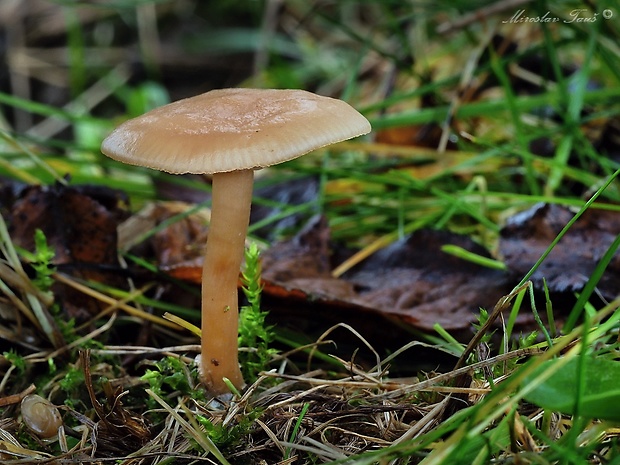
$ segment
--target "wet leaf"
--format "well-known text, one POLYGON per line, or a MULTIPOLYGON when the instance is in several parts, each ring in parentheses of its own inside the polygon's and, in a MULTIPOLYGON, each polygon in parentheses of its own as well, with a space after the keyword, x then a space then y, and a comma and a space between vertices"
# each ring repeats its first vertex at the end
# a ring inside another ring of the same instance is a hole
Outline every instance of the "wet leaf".
POLYGON ((152 256, 160 269, 174 278, 195 283, 201 282, 203 256, 207 240, 210 212, 204 208, 198 208, 194 205, 181 202, 168 201, 147 204, 143 209, 119 225, 119 246, 121 250, 152 256))
POLYGON ((343 277, 356 285, 360 298, 367 304, 418 329, 431 330, 437 322, 445 329, 451 331, 468 329, 480 308, 491 309, 503 294, 509 293, 510 288, 505 272, 481 266, 442 252, 442 247, 451 244, 484 257, 490 257, 487 251, 467 237, 444 231, 420 230, 382 250, 343 277))
MULTIPOLYGON (((118 284, 117 236, 116 227, 127 212, 121 206, 124 200, 120 193, 110 189, 95 187, 71 187, 57 185, 48 187, 34 186, 24 189, 11 206, 9 215, 10 233, 15 244, 30 251, 34 250, 35 231, 39 229, 43 231, 48 244, 56 251, 53 263, 66 272, 74 276, 103 283, 118 284)), ((99 306, 96 302, 80 293, 59 285, 54 293, 59 296, 70 317, 85 318, 98 311, 99 306)))
POLYGON ((422 330, 430 331, 437 322, 448 330, 468 330, 480 307, 492 308, 500 297, 509 291, 506 273, 482 267, 441 252, 441 247, 447 244, 457 245, 480 255, 489 256, 485 250, 465 237, 441 231, 419 231, 380 251, 339 279, 331 277, 329 231, 324 220, 319 217, 292 239, 275 245, 263 254, 263 278, 266 282, 265 292, 285 297, 305 298, 312 302, 339 308, 347 308, 372 312, 422 330))
POLYGON ((156 203, 150 211, 150 217, 156 226, 160 226, 164 223, 175 218, 164 229, 158 229, 151 239, 151 246, 160 266, 171 269, 198 262, 201 266, 202 258, 207 241, 209 214, 205 209, 189 214, 194 206, 177 202, 156 203))
MULTIPOLYGON (((597 264, 620 232, 620 213, 612 211, 591 209, 583 214, 554 248, 531 278, 536 288, 543 289, 543 277, 552 292, 579 292, 588 281, 597 264)), ((499 249, 505 263, 513 275, 517 277, 525 275, 540 257, 562 229, 575 214, 569 209, 562 206, 546 204, 539 204, 510 218, 501 232, 499 249)), ((604 298, 614 298, 617 294, 617 283, 620 276, 620 254, 616 253, 598 284, 598 290, 604 298)))
POLYGON ((288 240, 277 243, 262 254, 262 277, 264 284, 264 293, 282 299, 308 301, 334 307, 359 307, 359 303, 355 302, 357 295, 354 284, 344 280, 332 277, 331 273, 329 232, 326 219, 322 216, 314 216, 298 234, 288 240))

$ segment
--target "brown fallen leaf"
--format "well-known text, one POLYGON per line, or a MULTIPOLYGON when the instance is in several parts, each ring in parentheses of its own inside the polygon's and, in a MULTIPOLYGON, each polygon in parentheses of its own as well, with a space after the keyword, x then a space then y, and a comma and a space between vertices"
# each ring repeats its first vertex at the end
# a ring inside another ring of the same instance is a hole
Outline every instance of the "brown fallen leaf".
POLYGON ((146 246, 148 250, 141 250, 140 254, 152 254, 162 269, 171 269, 186 263, 192 264, 197 260, 201 260, 204 253, 204 246, 206 242, 210 212, 206 209, 195 210, 195 205, 176 201, 163 201, 150 203, 119 225, 119 249, 127 251, 137 246, 146 246))
POLYGON ((175 201, 164 201, 151 203, 119 225, 119 248, 124 251, 131 251, 142 256, 146 255, 154 259, 159 269, 175 279, 201 284, 203 254, 208 232, 208 224, 210 217, 210 212, 206 209, 194 210, 196 205, 175 201))
POLYGON ((361 286, 352 279, 332 277, 334 245, 330 241, 330 232, 325 217, 318 215, 310 220, 306 226, 292 238, 275 244, 262 253, 262 277, 266 294, 283 298, 299 298, 314 303, 336 308, 352 308, 361 311, 376 311, 376 308, 362 297, 366 286, 361 286))
MULTIPOLYGON (((101 187, 89 186, 76 187, 59 185, 52 186, 34 186, 24 189, 9 208, 9 232, 15 244, 30 251, 34 251, 34 236, 37 229, 43 230, 48 244, 56 251, 53 262, 65 272, 79 278, 117 285, 123 283, 118 278, 119 264, 117 258, 117 225, 127 213, 123 205, 125 200, 123 195, 118 191, 101 187)), ((85 320, 100 310, 100 306, 95 300, 61 285, 55 285, 54 292, 69 317, 85 320)))
MULTIPOLYGON (((308 226, 292 239, 274 245, 263 254, 263 277, 266 293, 283 297, 304 297, 315 304, 376 314, 420 330, 431 331, 436 322, 449 331, 469 331, 480 307, 489 309, 511 289, 507 273, 482 267, 443 253, 440 248, 446 244, 454 244, 481 255, 488 255, 484 249, 466 237, 442 231, 419 231, 380 251, 340 278, 331 278, 329 231, 323 218, 315 218, 308 226)), ((354 315, 347 316, 358 321, 354 315)))
POLYGON ((420 230, 381 250, 342 277, 348 281, 354 283, 358 291, 358 300, 418 329, 430 331, 436 323, 450 331, 466 331, 475 320, 479 308, 491 309, 502 296, 510 292, 511 285, 505 272, 483 267, 442 252, 441 247, 448 244, 456 245, 482 256, 489 256, 487 251, 468 237, 444 231, 430 230, 420 230))
MULTIPOLYGON (((531 277, 532 282, 537 289, 543 289, 543 278, 552 292, 569 293, 581 291, 600 260, 620 232, 620 212, 592 209, 588 209, 572 226, 531 277)), ((537 204, 529 209, 511 217, 501 231, 499 251, 512 274, 517 277, 522 276, 529 271, 562 229, 575 214, 569 208, 550 204, 537 204)), ((598 292, 603 298, 612 299, 617 296, 620 277, 620 253, 616 252, 597 287, 598 292)))

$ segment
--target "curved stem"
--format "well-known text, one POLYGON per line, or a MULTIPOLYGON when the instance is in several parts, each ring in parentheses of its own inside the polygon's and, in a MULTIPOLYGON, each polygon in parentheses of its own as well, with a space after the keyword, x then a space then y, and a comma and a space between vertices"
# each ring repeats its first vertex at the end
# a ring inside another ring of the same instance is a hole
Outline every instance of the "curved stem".
POLYGON ((233 172, 214 174, 212 188, 213 195, 211 217, 202 275, 202 308, 201 373, 204 383, 211 393, 215 395, 230 392, 222 378, 227 377, 236 388, 242 388, 244 383, 238 361, 238 279, 244 252, 246 232, 248 228, 253 186, 253 170, 242 170, 233 172))

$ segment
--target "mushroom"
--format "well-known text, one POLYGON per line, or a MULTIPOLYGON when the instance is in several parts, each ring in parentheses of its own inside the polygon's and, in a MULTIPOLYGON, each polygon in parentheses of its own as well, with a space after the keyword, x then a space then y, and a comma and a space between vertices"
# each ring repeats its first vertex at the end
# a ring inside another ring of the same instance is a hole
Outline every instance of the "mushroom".
POLYGON ((343 101, 300 90, 250 89, 239 88, 215 90, 160 107, 121 124, 103 141, 101 149, 104 154, 121 162, 153 168, 172 173, 212 174, 212 210, 202 275, 201 377, 208 390, 215 395, 231 392, 224 379, 225 377, 239 390, 244 384, 238 361, 238 277, 243 256, 252 196, 254 170, 293 159, 316 149, 368 133, 371 128, 365 117, 343 101))

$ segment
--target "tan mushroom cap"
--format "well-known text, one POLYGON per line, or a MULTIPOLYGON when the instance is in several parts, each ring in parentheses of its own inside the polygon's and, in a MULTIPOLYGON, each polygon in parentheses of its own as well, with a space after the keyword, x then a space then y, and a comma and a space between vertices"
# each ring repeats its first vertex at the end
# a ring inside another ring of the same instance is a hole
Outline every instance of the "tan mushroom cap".
POLYGON ((215 90, 157 108, 118 126, 102 143, 101 151, 109 157, 128 164, 144 166, 173 173, 212 173, 232 171, 240 169, 257 169, 293 159, 316 149, 368 133, 371 129, 368 120, 346 102, 300 90, 248 89, 240 88, 215 90))

